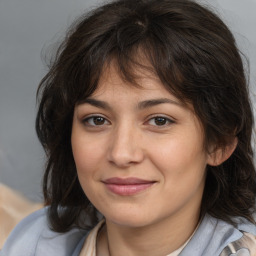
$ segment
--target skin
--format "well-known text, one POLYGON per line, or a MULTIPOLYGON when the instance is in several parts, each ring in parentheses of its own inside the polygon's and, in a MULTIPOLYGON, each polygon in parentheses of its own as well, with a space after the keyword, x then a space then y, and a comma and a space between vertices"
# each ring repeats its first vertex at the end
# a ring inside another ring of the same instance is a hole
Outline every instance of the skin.
POLYGON ((205 173, 206 165, 214 162, 215 155, 206 153, 203 146, 204 138, 203 129, 193 111, 192 107, 185 106, 166 90, 157 77, 145 71, 138 72, 139 76, 138 81, 141 87, 132 86, 121 79, 113 63, 103 73, 99 82, 98 87, 88 100, 75 107, 74 114, 71 140, 73 153, 80 183, 86 195, 93 204, 106 217, 106 225, 98 236, 97 247, 97 255, 109 255, 108 250, 114 255, 165 255, 177 249, 191 236, 199 221, 200 209, 205 182, 205 173), (137 193, 130 195, 121 195, 114 193, 108 189, 104 181, 114 177, 123 178, 134 177, 153 182, 151 186, 137 193))

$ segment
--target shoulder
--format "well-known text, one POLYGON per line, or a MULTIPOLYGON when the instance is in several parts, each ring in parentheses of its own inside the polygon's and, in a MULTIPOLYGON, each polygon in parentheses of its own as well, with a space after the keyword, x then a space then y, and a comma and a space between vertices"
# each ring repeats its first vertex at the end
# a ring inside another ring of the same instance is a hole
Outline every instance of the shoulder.
POLYGON ((250 233, 243 232, 243 234, 241 238, 228 244, 222 251, 220 255, 221 256, 230 256, 228 255, 237 256, 241 255, 246 256, 251 256, 256 255, 256 236, 250 233))
POLYGON ((241 235, 238 239, 231 241, 222 251, 220 255, 221 256, 226 256, 230 255, 239 256, 239 255, 250 256, 256 255, 256 225, 253 224, 249 222, 242 218, 238 218, 237 220, 238 224, 237 229, 240 231, 241 235))
POLYGON ((39 256, 48 255, 50 256, 57 255, 61 256, 72 255, 81 242, 86 237, 87 231, 85 231, 75 228, 65 233, 57 233, 51 230, 49 227, 47 219, 47 208, 40 209, 42 210, 37 211, 30 215, 19 223, 11 233, 6 242, 0 254, 2 256, 12 256, 16 255, 23 256, 30 256, 35 255, 39 256))
POLYGON ((180 255, 197 255, 218 256, 216 255, 225 256, 231 255, 233 256, 237 255, 252 256, 255 249, 254 248, 256 245, 256 226, 243 218, 238 218, 235 220, 238 226, 234 226, 226 222, 212 217, 207 214, 202 221, 198 229, 186 247, 180 255))

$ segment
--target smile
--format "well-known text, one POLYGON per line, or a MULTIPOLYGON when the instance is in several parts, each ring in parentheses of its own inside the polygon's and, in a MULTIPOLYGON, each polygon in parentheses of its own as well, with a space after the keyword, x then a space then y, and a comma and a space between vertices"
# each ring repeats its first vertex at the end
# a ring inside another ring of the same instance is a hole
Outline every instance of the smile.
POLYGON ((120 178, 112 178, 108 179, 103 181, 103 182, 108 190, 110 190, 112 193, 123 196, 127 196, 134 195, 149 188, 150 187, 154 184, 156 183, 156 181, 142 180, 143 179, 133 178, 128 178, 124 179, 120 178))

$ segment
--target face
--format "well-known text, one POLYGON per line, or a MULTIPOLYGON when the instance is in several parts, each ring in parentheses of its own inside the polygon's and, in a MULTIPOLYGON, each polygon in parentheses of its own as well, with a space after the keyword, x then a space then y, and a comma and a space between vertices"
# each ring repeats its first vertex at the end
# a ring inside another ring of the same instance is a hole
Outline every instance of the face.
POLYGON ((142 73, 138 81, 141 87, 135 87, 128 84, 120 78, 114 66, 112 66, 103 73, 96 91, 82 103, 75 107, 74 114, 71 140, 73 153, 80 183, 86 195, 95 207, 104 215, 107 220, 120 225, 139 227, 149 225, 167 219, 194 214, 199 212, 205 181, 205 170, 208 159, 207 153, 203 149, 203 131, 199 121, 191 109, 185 106, 165 89, 159 80, 151 74, 142 73))

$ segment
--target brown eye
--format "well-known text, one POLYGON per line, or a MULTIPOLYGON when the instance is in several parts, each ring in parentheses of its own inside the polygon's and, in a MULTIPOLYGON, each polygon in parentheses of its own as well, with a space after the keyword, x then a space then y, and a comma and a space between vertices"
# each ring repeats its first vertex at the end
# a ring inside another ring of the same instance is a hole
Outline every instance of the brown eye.
POLYGON ((89 126, 103 126, 101 125, 109 124, 109 123, 104 117, 100 116, 92 116, 87 118, 82 122, 85 124, 89 126))
POLYGON ((170 119, 162 116, 157 116, 152 118, 151 118, 148 123, 153 126, 167 126, 175 122, 170 119))
POLYGON ((105 119, 101 117, 94 117, 93 119, 93 123, 96 125, 103 125, 105 121, 105 119))
POLYGON ((167 119, 162 117, 156 117, 155 120, 155 124, 159 126, 165 125, 167 123, 167 119))

